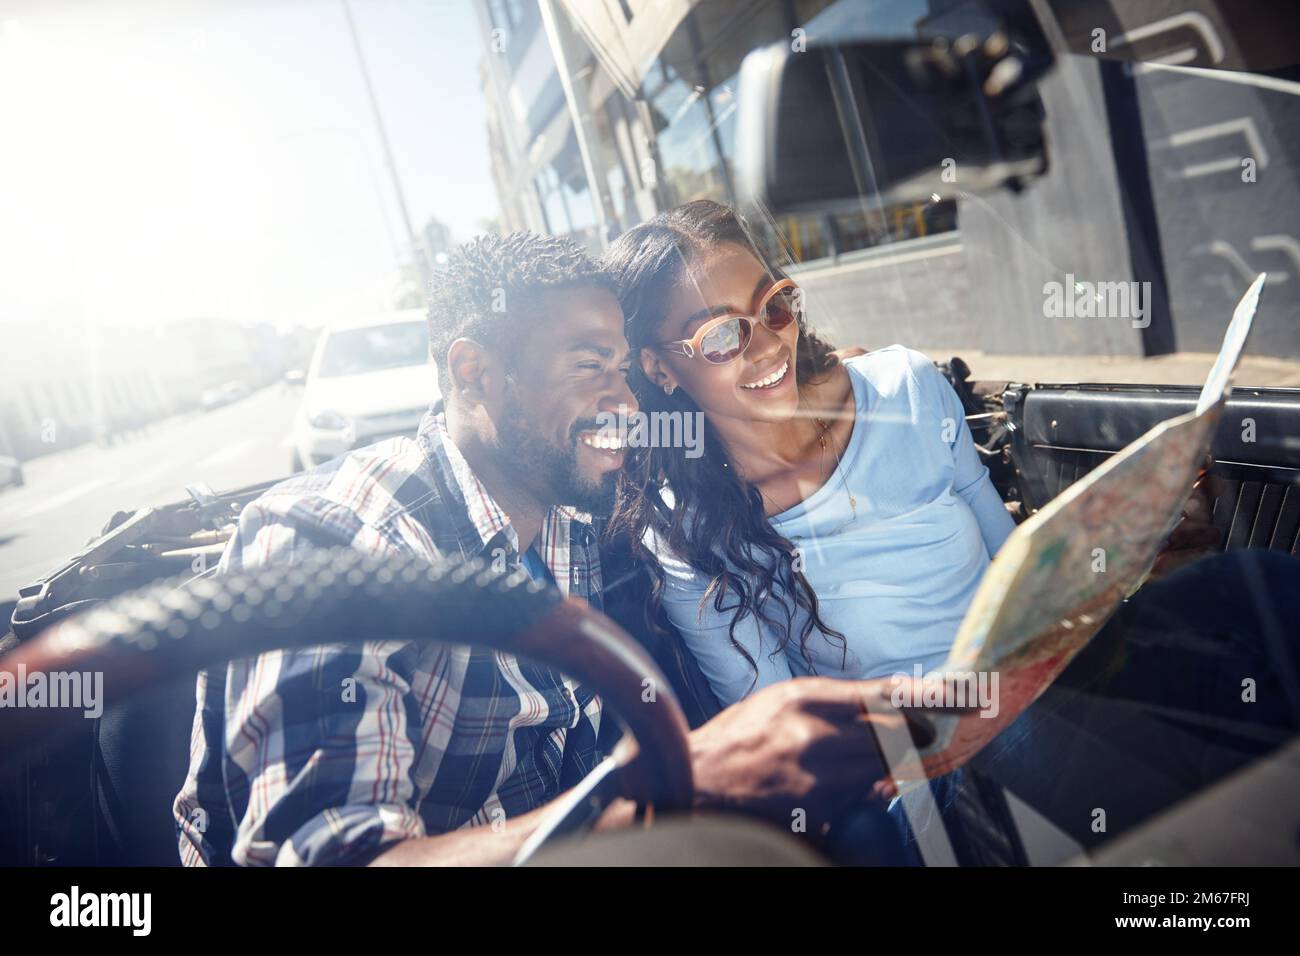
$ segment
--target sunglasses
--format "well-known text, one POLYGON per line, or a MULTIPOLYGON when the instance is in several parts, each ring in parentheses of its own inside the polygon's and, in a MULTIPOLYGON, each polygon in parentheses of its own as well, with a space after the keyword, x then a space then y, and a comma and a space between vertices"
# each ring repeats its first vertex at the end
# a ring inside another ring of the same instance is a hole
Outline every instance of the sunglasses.
POLYGON ((792 280, 787 278, 776 282, 760 299, 753 315, 731 314, 718 317, 702 325, 693 338, 660 343, 658 347, 691 358, 699 357, 714 365, 727 364, 743 354, 752 340, 755 323, 762 322, 770 331, 779 332, 802 318, 801 291, 792 280))

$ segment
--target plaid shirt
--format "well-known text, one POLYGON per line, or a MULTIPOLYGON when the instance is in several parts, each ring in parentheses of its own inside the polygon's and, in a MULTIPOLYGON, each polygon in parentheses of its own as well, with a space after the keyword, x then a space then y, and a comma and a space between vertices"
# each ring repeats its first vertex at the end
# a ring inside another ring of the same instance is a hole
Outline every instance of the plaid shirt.
MULTIPOLYGON (((361 858, 387 843, 512 818, 552 799, 591 772, 620 734, 615 721, 602 722, 600 699, 556 671, 486 649, 379 640, 267 654, 199 675, 189 773, 174 805, 182 861, 188 865, 338 864, 361 858), (355 704, 343 701, 343 680, 356 680, 355 704)), ((489 556, 499 547, 517 564, 520 546, 514 530, 453 445, 437 405, 423 419, 416 439, 396 438, 359 450, 274 487, 244 509, 218 571, 292 563, 314 547, 352 547, 370 554, 403 553, 425 556, 489 556)), ((538 550, 561 590, 600 606, 600 563, 593 527, 568 509, 553 509, 543 525, 538 550)))

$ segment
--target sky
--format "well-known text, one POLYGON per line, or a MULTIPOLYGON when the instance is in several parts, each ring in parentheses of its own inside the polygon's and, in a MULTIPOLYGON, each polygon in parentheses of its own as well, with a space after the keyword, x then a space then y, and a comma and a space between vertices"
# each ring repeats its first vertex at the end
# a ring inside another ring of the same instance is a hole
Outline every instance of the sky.
MULTIPOLYGON (((340 0, 0 0, 0 320, 151 326, 196 317, 313 325, 389 308, 399 281, 397 259, 408 245, 340 0)), ((350 0, 415 229, 436 215, 463 241, 497 214, 478 71, 480 37, 470 0, 350 0)))

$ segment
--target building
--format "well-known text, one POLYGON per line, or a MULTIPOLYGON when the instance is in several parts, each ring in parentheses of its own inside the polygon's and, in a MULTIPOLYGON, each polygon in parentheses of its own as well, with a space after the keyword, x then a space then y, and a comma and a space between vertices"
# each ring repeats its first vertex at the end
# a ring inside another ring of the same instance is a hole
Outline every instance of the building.
POLYGON ((91 441, 108 442, 168 416, 197 408, 203 391, 237 379, 256 389, 277 380, 285 368, 286 344, 272 326, 265 324, 246 326, 223 320, 191 318, 152 328, 102 328, 94 321, 53 323, 13 322, 0 323, 0 453, 24 460, 91 441))
MULTIPOLYGON (((1155 355, 1180 350, 1215 351, 1232 306, 1255 271, 1271 275, 1252 341, 1262 354, 1300 358, 1300 241, 1289 218, 1300 205, 1292 148, 1300 120, 1300 82, 1254 74, 1292 61, 1256 62, 1216 0, 1188 0, 1198 13, 1167 17, 1145 4, 1109 13, 1100 24, 1116 49, 1128 47, 1147 62, 1138 68, 1095 53, 1095 20, 1062 7, 1060 25, 1072 50, 1039 85, 1047 115, 1050 173, 1024 192, 881 208, 845 215, 784 216, 770 222, 749 216, 765 254, 801 280, 819 329, 836 341, 875 346, 897 341, 928 350, 977 349, 988 352, 1155 355), (1068 275, 1151 284, 1151 321, 1060 322, 1045 315, 1042 289, 1068 275)), ((733 204, 737 77, 745 54, 766 44, 859 36, 914 39, 994 29, 982 4, 949 0, 475 0, 483 38, 482 85, 488 108, 488 138, 504 227, 573 236, 597 252, 620 232, 663 209, 702 196, 733 204)))
POLYGON ((167 413, 169 400, 152 335, 148 330, 124 335, 121 330, 100 330, 96 324, 7 322, 0 329, 0 453, 24 459, 132 429, 167 413))
MULTIPOLYGON (((504 226, 573 236, 597 251, 613 236, 665 208, 699 197, 734 203, 733 164, 737 78, 743 56, 757 46, 841 29, 862 6, 852 0, 762 0, 743 4, 727 0, 551 0, 477 0, 485 50, 482 85, 489 108, 488 135, 504 226)), ((952 205, 918 204, 862 216, 783 217, 779 223, 756 223, 773 255, 792 262, 814 261, 891 241, 950 230, 956 226, 952 205)))

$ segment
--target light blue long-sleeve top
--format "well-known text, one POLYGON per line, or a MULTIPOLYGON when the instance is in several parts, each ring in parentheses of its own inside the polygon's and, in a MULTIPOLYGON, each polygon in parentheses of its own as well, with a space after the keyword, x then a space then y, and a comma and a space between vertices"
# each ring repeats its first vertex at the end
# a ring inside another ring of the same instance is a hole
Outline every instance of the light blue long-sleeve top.
POLYGON ((800 548, 804 574, 817 595, 823 621, 846 636, 846 648, 814 629, 807 639, 812 668, 800 654, 798 635, 807 615, 796 615, 794 635, 784 653, 779 651, 780 634, 750 613, 737 627, 735 637, 755 662, 752 666, 732 644, 728 632, 732 613, 715 611, 712 598, 700 606, 710 579, 670 553, 652 533, 647 539, 665 572, 664 606, 724 706, 776 681, 810 673, 843 678, 878 677, 911 670, 919 662, 925 672, 941 667, 986 567, 1014 526, 976 451, 958 396, 928 358, 915 351, 895 345, 846 361, 856 401, 856 422, 837 473, 803 502, 769 519, 777 531, 800 548), (857 500, 855 517, 844 481, 857 500))

